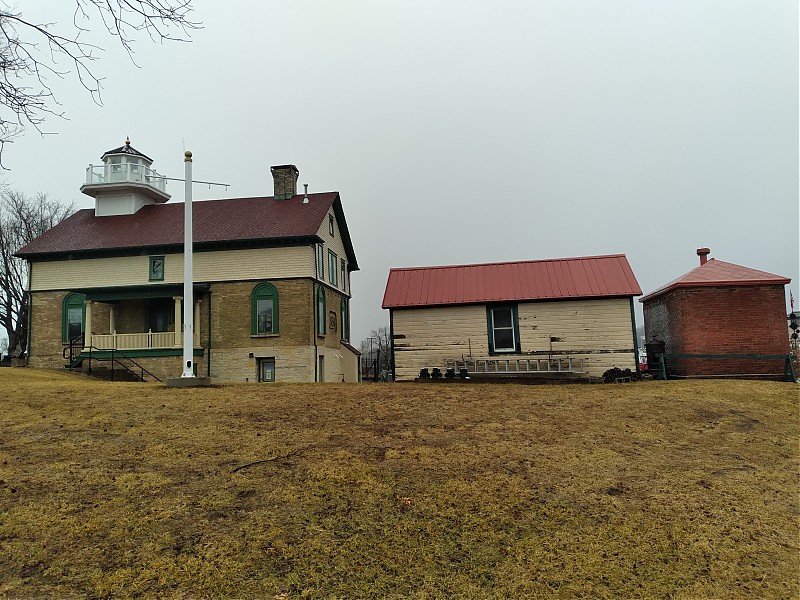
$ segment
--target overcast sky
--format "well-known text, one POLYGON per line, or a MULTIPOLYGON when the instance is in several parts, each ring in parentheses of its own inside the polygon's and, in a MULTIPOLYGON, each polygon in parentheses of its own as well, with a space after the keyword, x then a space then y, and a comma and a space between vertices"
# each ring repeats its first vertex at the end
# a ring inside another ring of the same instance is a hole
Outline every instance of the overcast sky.
MULTIPOLYGON (((108 36, 93 37, 107 49, 93 67, 105 78, 101 107, 70 77, 53 84, 68 120, 49 119, 43 137, 32 131, 5 148, 5 180, 12 188, 32 194, 39 191, 86 209, 94 202, 79 192, 88 165, 129 136, 134 147, 155 159, 154 168, 167 176, 182 177, 184 144, 194 154, 194 179, 231 183, 227 191, 195 186, 195 199, 272 195, 270 165, 294 163, 311 192, 339 190, 361 270, 352 276, 352 337, 356 342, 389 320, 380 306, 389 268, 626 253, 645 294, 698 265, 697 247, 710 246, 712 257, 790 277, 795 298, 798 294, 798 6, 796 0, 742 1, 555 0, 551 1, 269 1, 225 3, 213 0, 193 0, 194 18, 204 24, 188 44, 153 44, 143 35, 135 45, 137 67, 108 36)), ((71 22, 71 2, 19 1, 17 7, 29 20, 71 22)), ((174 201, 183 201, 182 184, 168 186, 174 201)))

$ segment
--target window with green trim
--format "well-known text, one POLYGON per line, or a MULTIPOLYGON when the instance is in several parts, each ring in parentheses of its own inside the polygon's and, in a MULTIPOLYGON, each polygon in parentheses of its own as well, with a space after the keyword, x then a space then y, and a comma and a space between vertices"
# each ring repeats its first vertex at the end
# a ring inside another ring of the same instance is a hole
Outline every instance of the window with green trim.
POLYGON ((85 320, 85 295, 76 293, 70 293, 64 298, 62 308, 62 342, 68 342, 83 333, 85 320))
POLYGON ((349 327, 350 323, 349 318, 349 311, 348 302, 347 298, 343 297, 341 299, 341 306, 340 310, 341 314, 341 339, 346 341, 349 340, 349 327))
POLYGON ((489 340, 489 348, 491 354, 500 353, 515 353, 520 351, 519 331, 518 320, 517 305, 503 305, 487 306, 487 320, 489 340))
POLYGON ((258 361, 259 376, 258 378, 259 382, 275 382, 275 357, 272 358, 263 358, 258 361))
POLYGON ((334 286, 338 286, 338 258, 335 252, 329 249, 328 254, 328 279, 330 283, 334 286))
POLYGON ((278 322, 279 310, 278 293, 276 288, 272 284, 264 282, 255 287, 252 294, 251 319, 251 334, 258 335, 277 334, 279 331, 278 322))
POLYGON ((164 256, 151 256, 149 259, 149 281, 164 281, 164 256))
POLYGON ((318 279, 324 280, 324 247, 322 244, 318 244, 316 248, 317 275, 318 279))
POLYGON ((324 286, 319 286, 317 294, 317 309, 316 313, 317 315, 317 334, 323 337, 326 333, 326 318, 327 314, 326 303, 326 296, 324 286))

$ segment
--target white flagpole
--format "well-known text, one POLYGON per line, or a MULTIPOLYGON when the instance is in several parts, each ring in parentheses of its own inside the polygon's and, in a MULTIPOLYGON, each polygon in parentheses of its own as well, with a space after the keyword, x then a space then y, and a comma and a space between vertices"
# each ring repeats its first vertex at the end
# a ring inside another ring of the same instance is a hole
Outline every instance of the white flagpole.
POLYGON ((182 378, 194 377, 193 362, 193 320, 194 316, 193 303, 193 280, 192 249, 193 245, 192 232, 192 155, 191 151, 185 151, 185 211, 184 234, 184 279, 183 310, 184 329, 183 344, 183 367, 182 378))

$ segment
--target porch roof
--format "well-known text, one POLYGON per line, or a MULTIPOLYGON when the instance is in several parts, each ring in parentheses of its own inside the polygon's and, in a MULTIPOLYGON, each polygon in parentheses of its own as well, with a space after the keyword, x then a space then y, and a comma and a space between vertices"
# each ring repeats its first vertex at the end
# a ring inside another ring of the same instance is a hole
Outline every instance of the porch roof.
MULTIPOLYGON (((139 299, 160 298, 170 298, 183 296, 183 284, 173 285, 156 285, 100 288, 83 289, 73 290, 84 295, 86 299, 100 302, 104 302, 139 299)), ((193 286, 193 291, 197 295, 208 290, 208 284, 199 284, 193 286)))

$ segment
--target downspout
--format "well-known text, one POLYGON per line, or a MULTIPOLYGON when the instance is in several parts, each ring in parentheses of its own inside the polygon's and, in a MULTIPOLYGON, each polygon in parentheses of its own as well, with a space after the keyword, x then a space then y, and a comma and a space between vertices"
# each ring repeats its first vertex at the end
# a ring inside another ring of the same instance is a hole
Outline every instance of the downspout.
POLYGON ((26 349, 26 359, 25 366, 29 366, 31 342, 32 310, 32 295, 31 291, 32 277, 32 261, 28 260, 28 281, 27 300, 28 304, 27 309, 27 316, 26 349))
POLYGON ((212 341, 212 292, 209 284, 208 295, 208 325, 207 332, 208 330, 207 351, 207 375, 210 379, 211 375, 211 363, 212 341))
POLYGON ((393 310, 389 308, 390 312, 390 366, 392 377, 392 382, 396 382, 395 361, 394 333, 393 320, 393 310))
POLYGON ((314 345, 314 383, 318 382, 318 354, 317 337, 318 325, 317 320, 318 316, 317 301, 316 295, 317 297, 318 290, 317 285, 312 284, 312 312, 313 316, 312 321, 312 337, 314 345))
POLYGON ((317 286, 316 282, 319 272, 319 262, 320 258, 317 250, 318 244, 314 243, 310 244, 314 259, 314 275, 312 279, 312 301, 311 305, 312 311, 312 339, 314 346, 314 383, 318 382, 318 358, 317 335, 318 326, 317 323, 317 286))
POLYGON ((637 335, 636 326, 635 312, 634 307, 634 300, 632 295, 630 298, 630 306, 632 327, 634 347, 634 357, 636 368, 636 373, 640 374, 639 356, 637 335))

